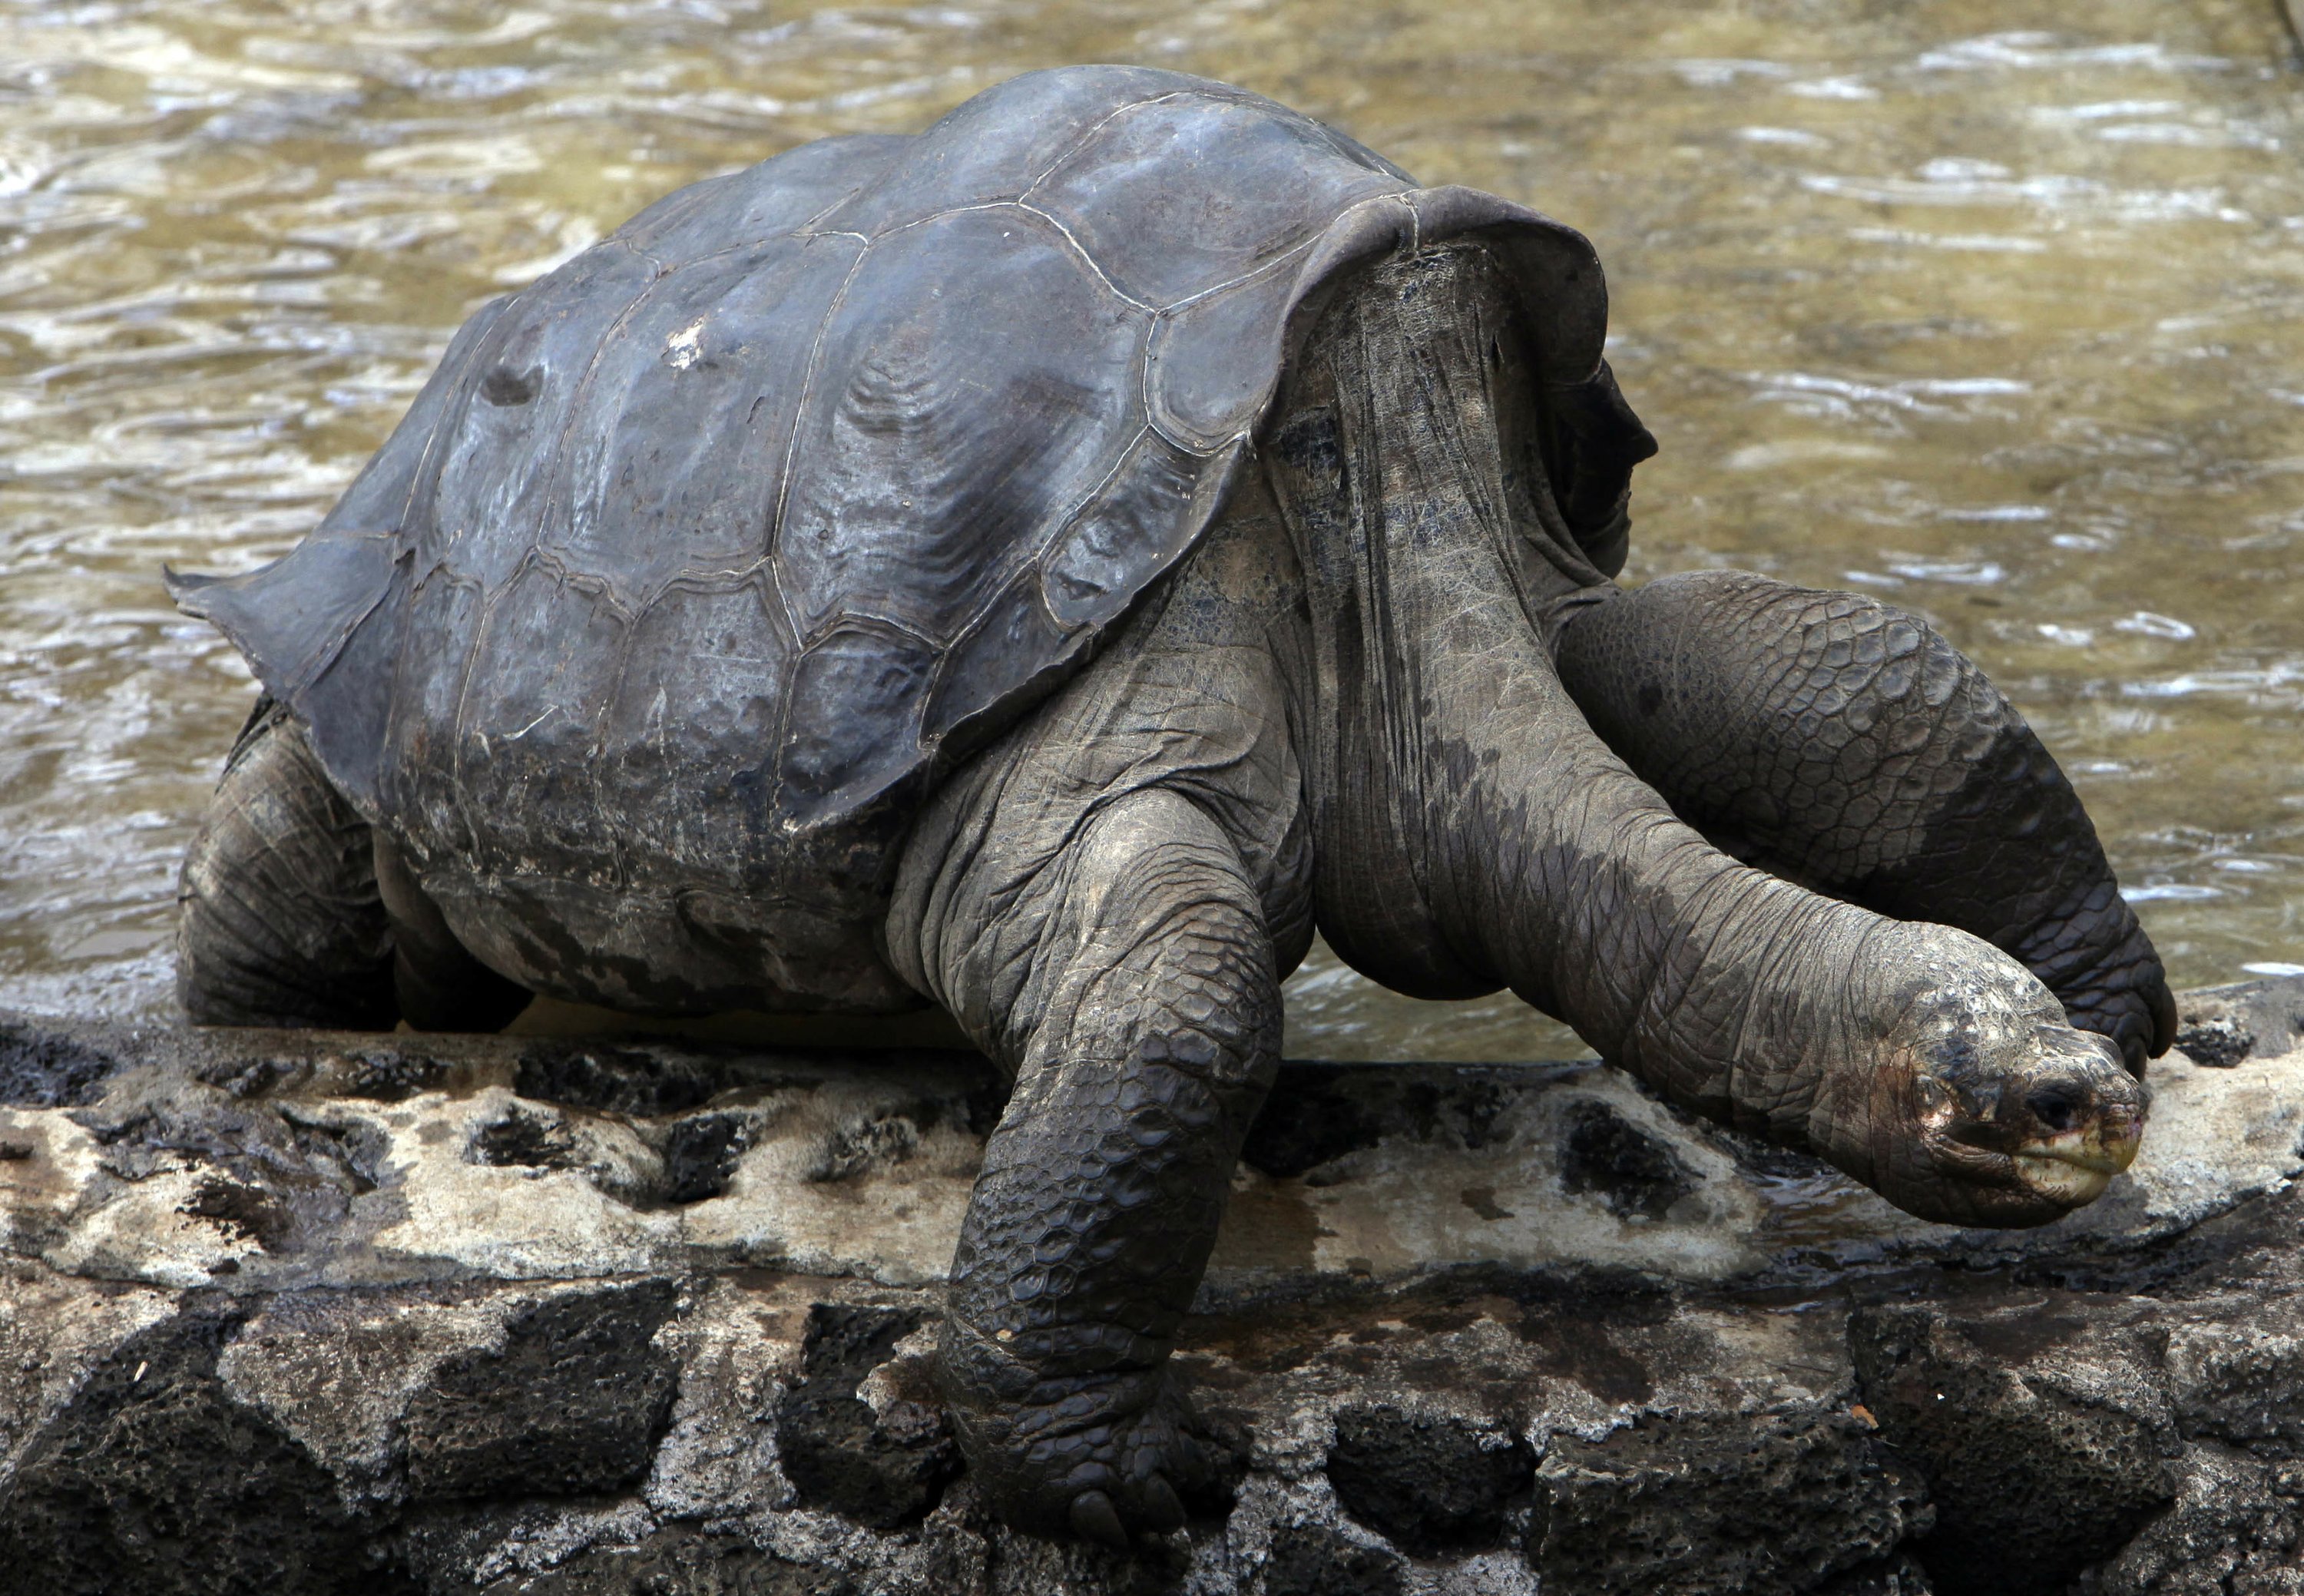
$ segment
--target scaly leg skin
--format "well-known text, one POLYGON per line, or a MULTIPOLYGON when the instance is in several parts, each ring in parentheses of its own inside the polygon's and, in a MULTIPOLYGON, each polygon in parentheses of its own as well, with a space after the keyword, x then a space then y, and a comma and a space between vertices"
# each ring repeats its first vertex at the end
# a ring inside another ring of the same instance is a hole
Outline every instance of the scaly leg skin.
POLYGON ((395 1016, 390 926, 373 869, 370 828, 328 782, 299 727, 279 709, 261 703, 238 743, 180 874, 177 978, 180 1000, 195 1023, 389 1030, 395 1016))
POLYGON ((1131 1532, 1180 1528, 1185 1499, 1210 1484, 1210 1464, 1165 1372, 1168 1351, 1213 1247, 1239 1146, 1275 1070, 1282 1023, 1278 977, 1263 910, 1227 834, 1190 798, 1155 786, 1105 802, 1049 866, 1020 881, 999 844, 962 848, 929 916, 928 977, 997 1057, 1017 1065, 1015 1092, 987 1150, 955 1257, 940 1367, 964 1448, 989 1498, 1020 1527, 1123 1546, 1131 1532))
POLYGON ((1944 922, 1982 938, 2025 963, 2060 999, 2072 1024, 2112 1040, 2135 1074, 2173 1041, 2175 1007, 2152 945, 2124 900, 2078 794, 2019 714, 1975 666, 1919 619, 1857 595, 1802 589, 1744 572, 1674 575, 1564 610, 1557 635, 1561 679, 1601 737, 1686 820, 1738 859, 1895 919, 1944 922))
POLYGON ((179 876, 178 977, 179 999, 195 1023, 388 1030, 402 1017, 423 1030, 496 1031, 526 1007, 531 995, 479 963, 457 942, 390 842, 359 816, 329 781, 297 723, 267 699, 245 726, 179 876))
POLYGON ((1300 959, 1312 936, 1312 849, 1286 683, 1305 668, 1300 577, 1275 505, 1251 480, 1182 569, 1151 595, 1088 670, 947 780, 915 821, 884 931, 889 961, 910 987, 943 1006, 1017 1084, 990 1144, 953 1265, 941 1368, 961 1437, 990 1504, 1011 1524, 1116 1544, 1133 1531, 1172 1527, 1213 1472, 1165 1371, 1169 1348, 1212 1248, 1241 1140, 1277 1065, 1280 975, 1300 959))

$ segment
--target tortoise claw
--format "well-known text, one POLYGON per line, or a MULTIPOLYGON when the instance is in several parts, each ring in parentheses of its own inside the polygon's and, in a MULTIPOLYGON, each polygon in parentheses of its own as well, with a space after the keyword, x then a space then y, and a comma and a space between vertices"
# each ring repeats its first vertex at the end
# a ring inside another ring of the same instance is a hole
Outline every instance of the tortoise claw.
POLYGON ((1073 1533, 1083 1540, 1097 1543, 1116 1550, 1126 1550, 1130 1541, 1110 1497, 1101 1490, 1090 1490, 1075 1497, 1069 1512, 1069 1522, 1073 1533))
POLYGON ((1140 1495, 1146 1523, 1153 1531, 1164 1532, 1182 1528, 1186 1522, 1187 1516, 1183 1505, 1166 1479, 1155 1473, 1141 1486, 1140 1495))

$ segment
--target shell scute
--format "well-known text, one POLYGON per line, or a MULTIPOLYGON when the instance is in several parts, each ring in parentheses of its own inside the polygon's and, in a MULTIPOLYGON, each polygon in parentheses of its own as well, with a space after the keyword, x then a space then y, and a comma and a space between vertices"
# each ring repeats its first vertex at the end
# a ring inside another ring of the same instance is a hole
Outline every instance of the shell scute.
POLYGON ((975 745, 981 729, 1003 726, 1076 667, 1092 640, 1080 630, 1059 624, 1044 602, 1041 573, 1038 565, 1026 565, 985 607, 975 625, 960 632, 943 659, 922 713, 921 736, 957 759, 975 745))
POLYGON ((590 369, 566 427, 564 512, 546 516, 537 536, 573 566, 614 581, 635 605, 645 603, 677 575, 740 573, 766 560, 802 385, 796 378, 810 360, 826 313, 861 246, 855 240, 783 238, 701 260, 669 272, 638 301, 590 369))
POLYGON ((656 276, 649 261, 622 248, 598 247, 587 251, 513 299, 497 318, 487 340, 474 351, 458 402, 445 409, 434 446, 436 460, 415 495, 403 534, 411 537, 419 576, 444 564, 494 590, 512 578, 546 527, 557 524, 566 442, 587 376, 602 350, 656 276), (530 395, 520 404, 491 402, 481 394, 489 374, 517 373, 530 395))
POLYGON ((449 858, 469 854, 473 830, 456 783, 434 779, 435 772, 451 768, 470 648, 483 609, 484 594, 477 582, 442 571, 416 584, 408 600, 408 620, 391 692, 391 708, 380 765, 377 802, 380 811, 398 817, 402 837, 426 856, 449 858))
POLYGON ((669 266, 682 264, 729 249, 804 232, 827 212, 874 182, 915 142, 911 137, 893 134, 852 134, 826 139, 797 148, 776 159, 692 184, 659 201, 616 229, 609 237, 669 266))
POLYGON ((794 666, 775 803, 780 817, 797 828, 815 824, 852 786, 883 793, 917 771, 918 715, 940 652, 928 640, 885 628, 854 624, 838 628, 804 650, 794 666))
POLYGON ((1217 463, 1180 448, 1148 431, 1139 437, 1114 471, 1058 536, 1041 565, 1044 603, 1057 624, 1069 629, 1100 627, 1118 618, 1141 589, 1138 572, 1148 557, 1171 565, 1190 543, 1224 496, 1237 448, 1217 463))
POLYGON ((409 509, 424 480, 431 445, 446 414, 465 398, 477 351, 486 344, 512 298, 508 294, 484 304, 453 335, 439 364, 425 382, 394 433, 369 461, 315 531, 320 535, 342 531, 398 532, 407 524, 409 509))
POLYGON ((519 825, 475 825, 471 864, 478 871, 515 874, 549 872, 602 882, 616 879, 618 851, 601 804, 596 777, 599 725, 620 663, 630 615, 598 584, 572 581, 567 573, 538 556, 491 598, 482 617, 457 720, 453 777, 471 818, 519 815, 519 825))
POLYGON ((1273 115, 1270 108, 1199 95, 1177 95, 1129 106, 1110 116, 1024 197, 1063 224, 1122 292, 1152 308, 1165 307, 1233 283, 1302 244, 1336 215, 1361 199, 1405 186, 1391 173, 1340 160, 1334 143, 1308 117, 1273 115))
POLYGON ((1163 313, 1148 341, 1147 391, 1152 423, 1169 437, 1189 448, 1209 451, 1248 432, 1259 414, 1264 394, 1258 384, 1243 379, 1243 371, 1277 369, 1283 356, 1289 304, 1300 291, 1297 278, 1309 246, 1300 248, 1268 263, 1261 275, 1163 313))
POLYGON ((602 806, 635 879, 714 882, 739 891, 769 884, 760 862, 774 856, 766 840, 784 698, 796 650, 762 572, 745 580, 712 584, 680 580, 664 589, 632 624, 623 669, 601 728, 598 766, 602 806), (695 786, 667 794, 662 776, 667 768, 700 773, 695 786))
POLYGON ((828 327, 792 451, 792 478, 780 518, 775 564, 800 633, 809 637, 841 616, 874 616, 941 642, 969 620, 1107 473, 1142 421, 1138 369, 1148 318, 1107 293, 1068 245, 1042 222, 1010 207, 953 213, 881 240, 865 258, 828 327))
MULTIPOLYGON (((390 698, 377 688, 390 679, 403 645, 407 624, 407 568, 405 561, 394 560, 378 599, 348 632, 342 645, 314 666, 313 679, 301 692, 301 709, 314 725, 313 746, 323 760, 372 760, 382 744, 391 709, 390 698)), ((389 547, 379 539, 360 539, 361 565, 372 569, 374 559, 389 547)))
POLYGON ((850 199, 826 210, 812 225, 817 231, 848 230, 873 237, 947 210, 1015 200, 1069 151, 1097 121, 1119 106, 1188 86, 1194 81, 1152 69, 1096 66, 1028 73, 988 89, 961 105, 913 140, 901 161, 889 164, 850 199))

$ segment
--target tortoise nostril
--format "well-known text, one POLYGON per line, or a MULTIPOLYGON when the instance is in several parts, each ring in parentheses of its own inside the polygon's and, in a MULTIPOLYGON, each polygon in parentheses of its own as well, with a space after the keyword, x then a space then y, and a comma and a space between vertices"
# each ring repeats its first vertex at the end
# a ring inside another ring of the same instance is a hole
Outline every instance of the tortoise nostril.
POLYGON ((2026 1106, 2037 1124, 2049 1133, 2060 1133, 2072 1128, 2080 1120, 2082 1106, 2080 1099, 2067 1088, 2057 1086, 2037 1088, 2027 1096, 2026 1106))

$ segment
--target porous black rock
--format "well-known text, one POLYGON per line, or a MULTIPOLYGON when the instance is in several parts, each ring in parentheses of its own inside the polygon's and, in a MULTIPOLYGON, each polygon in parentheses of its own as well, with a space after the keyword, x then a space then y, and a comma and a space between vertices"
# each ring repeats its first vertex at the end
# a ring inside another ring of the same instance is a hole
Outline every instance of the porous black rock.
POLYGON ((1851 1320, 1849 1338, 1864 1400, 1889 1442, 1929 1480, 1937 1514, 1935 1530, 1918 1543, 1918 1553, 1944 1596, 2026 1596, 2063 1588, 2089 1566, 2105 1560, 2178 1496, 2182 1446, 2158 1366, 2157 1336, 2124 1321, 2134 1309, 2071 1299, 1963 1316, 1934 1305, 1886 1305, 1859 1311, 1851 1320))
MULTIPOLYGON (((1301 1066, 1283 1074, 1273 1112, 1284 1122, 1297 1091, 1349 1108, 1343 1141, 1304 1137, 1300 1178, 1242 1174, 1241 1217, 1275 1228, 1186 1323, 1178 1376, 1237 1488, 1181 1532, 1118 1553, 1046 1542, 999 1526, 959 1464, 926 1354, 946 1238, 996 1101, 976 1059, 702 1052, 623 1039, 625 1082, 709 1078, 728 1099, 662 1115, 511 1098, 527 1040, 445 1037, 344 1044, 326 1033, 136 1032, 57 1031, 119 1062, 86 1105, 10 1109, 0 1195, 0 1592, 516 1596, 1009 1596, 1056 1588, 1088 1596, 1494 1596, 1497 1592, 1942 1596, 2295 1596, 2304 1555, 2304 1053, 2262 1048, 2239 1071, 2156 1065, 2156 1152, 2193 1184, 2133 1171, 2106 1201, 2113 1233, 1921 1234, 1891 1252, 1798 1252, 1782 1273, 1669 1274, 1656 1262, 1707 1234, 1707 1208, 1742 1187, 1830 1199, 1829 1176, 1674 1119, 1595 1067, 1301 1066), (1541 1219, 1581 1127, 1602 1167, 1639 1170, 1652 1140, 1697 1183, 1660 1220, 1590 1184, 1567 1200, 1605 1250, 1531 1268, 1506 1222, 1410 1272, 1370 1272, 1345 1254, 1375 1222, 1459 1216, 1466 1181, 1541 1219), (566 1142, 562 1167, 468 1156, 494 1130, 512 1152, 566 1142), (1428 1208, 1395 1170, 1433 1170, 1428 1208)), ((2217 998, 2261 1038, 2291 1036, 2303 983, 2217 998)))
POLYGON ((1399 1596, 1404 1589, 1404 1562, 1395 1552, 1352 1540, 1335 1530, 1318 1524, 1292 1524, 1275 1529, 1266 1558, 1262 1596, 1399 1596))
POLYGON ((1694 1176, 1664 1142, 1632 1125, 1604 1103, 1585 1102, 1571 1114, 1560 1154, 1561 1185, 1568 1193, 1597 1193, 1617 1218, 1662 1218, 1674 1202, 1696 1190, 1694 1176))
POLYGON ((384 1102, 398 1101, 436 1086, 446 1068, 441 1061, 414 1050, 394 1049, 362 1052, 352 1055, 353 1075, 347 1086, 347 1095, 384 1102))
POLYGON ((718 1112, 690 1116, 674 1122, 667 1133, 664 1152, 665 1200, 675 1204, 691 1203, 720 1195, 725 1189, 750 1138, 751 1117, 741 1113, 718 1112))
POLYGON ((413 1596, 416 1591, 368 1525, 343 1506, 331 1473, 270 1416, 234 1398, 217 1375, 218 1353, 243 1319, 230 1304, 202 1303, 123 1340, 90 1372, 78 1392, 35 1436, 0 1501, 0 1592, 11 1596, 235 1596, 251 1590, 327 1596, 413 1596))
POLYGON ((2217 1016, 2190 1021, 2177 1031, 2174 1045, 2200 1066, 2218 1068, 2235 1067, 2252 1053, 2257 1040, 2254 1032, 2228 1016, 2217 1016))
POLYGON ((268 1252, 293 1253, 342 1225, 352 1199, 376 1189, 385 1141, 372 1125, 336 1121, 326 1113, 257 1099, 241 1099, 200 1080, 147 1067, 117 1074, 97 1101, 64 1113, 94 1140, 97 1167, 130 1185, 173 1174, 193 1173, 194 1187, 176 1204, 175 1212, 215 1221, 238 1240, 252 1241, 268 1252))
POLYGON ((1901 1553, 1893 1557, 1868 1563, 1835 1578, 1819 1590, 1818 1596, 1933 1596, 1934 1587, 1919 1562, 1909 1555, 1901 1553))
POLYGON ((2166 1511, 2149 1520, 2110 1563, 2089 1571, 2080 1583, 2086 1596, 2282 1596, 2304 1587, 2304 1469, 2293 1464, 2266 1465, 2248 1456, 2215 1447, 2191 1448, 2184 1462, 2176 1498, 2166 1511))
POLYGON ((1525 1448, 1515 1437, 1478 1428, 1460 1419, 1375 1406, 1345 1409, 1335 1415, 1335 1440, 1327 1456, 1327 1474, 1339 1501, 1353 1517, 1419 1556, 1491 1546, 1502 1536, 1506 1507, 1530 1483, 1533 1468, 1525 1448))
POLYGON ((1805 1596, 1879 1561, 1932 1523, 1924 1481, 1877 1440, 1869 1423, 1855 1414, 1808 1412, 1749 1415, 1715 1413, 1643 1420, 1597 1440, 1557 1437, 1539 1468, 1528 1554, 1546 1590, 1612 1596, 1699 1596, 1728 1590, 1759 1596, 1805 1596))
POLYGON ((502 1348, 479 1347, 444 1363, 408 1409, 405 1423, 410 1493, 416 1499, 572 1495, 615 1490, 641 1478, 667 1425, 677 1386, 678 1365, 653 1339, 675 1308, 675 1287, 669 1280, 554 1294, 513 1316, 504 1327, 502 1348))
POLYGON ((1348 1153, 1376 1145, 1385 1129, 1352 1093, 1333 1079, 1333 1073, 1317 1066, 1283 1065, 1282 1070, 1293 1090, 1283 1095, 1275 1093, 1250 1125, 1241 1158, 1251 1167, 1275 1177, 1296 1177, 1348 1153))
POLYGON ((2169 1330, 2163 1361, 2173 1386, 2176 1422, 2187 1439, 2218 1442, 2270 1463, 2290 1464, 2304 1458, 2304 1302, 2283 1296, 2235 1316, 2235 1321, 2214 1326, 2181 1326, 2169 1330))
POLYGON ((709 1070, 699 1061, 642 1049, 546 1040, 532 1043, 521 1052, 513 1082, 514 1092, 521 1098, 599 1112, 643 1116, 681 1113, 702 1106, 718 1088, 709 1070))
POLYGON ((471 1141, 469 1154, 473 1162, 492 1167, 521 1167, 555 1170, 572 1167, 574 1151, 573 1142, 557 1118, 548 1118, 515 1105, 479 1129, 471 1141))
POLYGON ((563 1562, 487 1588, 491 1596, 857 1596, 857 1583, 838 1569, 817 1563, 789 1559, 755 1547, 739 1536, 705 1532, 677 1525, 633 1544, 592 1545, 563 1562))
POLYGON ((1348 1064, 1292 1060, 1281 1065, 1273 1092, 1250 1126, 1241 1154, 1244 1164, 1280 1179, 1305 1176, 1320 1184, 1322 1167, 1396 1136, 1473 1151, 1491 1146, 1504 1111, 1530 1079, 1576 1073, 1576 1066, 1431 1065, 1418 1069, 1376 1070, 1348 1064))
POLYGON ((101 1082, 121 1066, 112 1055, 65 1034, 43 1029, 32 1023, 0 1021, 0 1104, 41 1108, 72 1107, 92 1103, 101 1093, 101 1082))
POLYGON ((803 1379, 780 1408, 775 1434, 782 1464, 803 1505, 827 1508, 874 1529, 891 1530, 918 1523, 937 1502, 949 1481, 959 1472, 961 1457, 939 1409, 906 1396, 886 1422, 856 1394, 860 1381, 890 1359, 898 1342, 919 1328, 924 1316, 916 1309, 823 1303, 810 1309, 803 1343, 803 1379))

